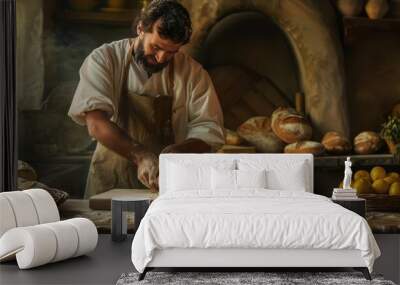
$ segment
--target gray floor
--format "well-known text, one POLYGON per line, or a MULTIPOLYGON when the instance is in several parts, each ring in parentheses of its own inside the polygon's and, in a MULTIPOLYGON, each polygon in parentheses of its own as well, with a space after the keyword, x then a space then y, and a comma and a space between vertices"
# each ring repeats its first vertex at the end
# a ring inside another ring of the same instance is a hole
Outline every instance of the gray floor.
POLYGON ((107 284, 115 284, 121 274, 125 272, 130 272, 135 271, 130 259, 130 249, 132 240, 132 236, 125 241, 117 243, 111 241, 110 235, 99 235, 99 241, 96 250, 87 256, 83 256, 72 259, 27 270, 19 270, 16 262, 11 262, 0 264, 0 285, 29 284, 107 284))
MULTIPOLYGON (((0 285, 34 284, 82 284, 115 284, 122 273, 135 271, 130 259, 131 244, 133 236, 131 235, 124 242, 111 242, 111 235, 101 234, 99 237, 99 242, 96 250, 88 255, 32 269, 26 270, 19 270, 16 261, 0 264, 0 285)), ((394 261, 398 262, 397 251, 392 248, 386 248, 382 243, 381 238, 377 238, 378 244, 382 250, 383 256, 387 257, 384 261, 382 257, 377 260, 374 272, 383 274, 385 278, 397 282, 399 273, 396 269, 398 265, 394 261), (394 250, 393 259, 389 253, 394 250)), ((323 269, 313 268, 292 270, 282 269, 282 271, 326 271, 350 271, 353 269, 347 268, 337 268, 323 269)), ((275 268, 270 271, 281 271, 275 268)), ((399 235, 387 235, 391 237, 399 235)), ((184 268, 179 270, 186 271, 184 268)), ((379 237, 384 235, 377 235, 379 237)))

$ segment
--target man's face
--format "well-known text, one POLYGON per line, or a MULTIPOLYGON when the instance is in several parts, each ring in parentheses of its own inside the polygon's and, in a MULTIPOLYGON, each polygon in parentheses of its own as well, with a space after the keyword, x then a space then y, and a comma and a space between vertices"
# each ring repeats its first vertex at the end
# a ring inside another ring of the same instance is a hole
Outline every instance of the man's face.
POLYGON ((150 73, 155 73, 160 71, 167 66, 170 61, 173 57, 179 50, 182 45, 175 43, 168 39, 163 38, 162 39, 158 33, 158 27, 160 23, 159 20, 154 23, 153 28, 151 32, 142 32, 139 27, 139 33, 140 35, 138 39, 139 41, 137 49, 135 53, 135 60, 143 65, 145 70, 150 73))

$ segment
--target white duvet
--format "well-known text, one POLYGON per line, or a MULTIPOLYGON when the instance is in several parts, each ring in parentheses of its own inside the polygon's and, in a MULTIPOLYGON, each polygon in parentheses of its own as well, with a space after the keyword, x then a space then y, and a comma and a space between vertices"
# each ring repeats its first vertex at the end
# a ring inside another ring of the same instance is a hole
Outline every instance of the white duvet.
POLYGON ((200 197, 197 191, 190 191, 166 193, 155 200, 152 204, 141 222, 132 244, 132 261, 136 269, 141 273, 152 258, 155 249, 176 248, 259 248, 344 249, 359 249, 367 267, 371 273, 374 261, 380 255, 380 251, 366 220, 354 213, 332 202, 327 197, 304 192, 257 189, 249 189, 232 192, 222 193, 216 198, 215 194, 208 196, 203 193, 200 197))

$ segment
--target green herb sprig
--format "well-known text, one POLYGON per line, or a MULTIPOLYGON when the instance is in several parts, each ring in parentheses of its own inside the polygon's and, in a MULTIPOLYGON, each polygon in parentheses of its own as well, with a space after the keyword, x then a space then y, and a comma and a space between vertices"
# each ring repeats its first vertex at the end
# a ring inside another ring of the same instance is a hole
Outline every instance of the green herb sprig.
POLYGON ((392 116, 388 116, 388 118, 386 122, 382 124, 382 128, 380 134, 383 139, 385 139, 390 140, 396 144, 400 143, 400 118, 398 117, 392 116))

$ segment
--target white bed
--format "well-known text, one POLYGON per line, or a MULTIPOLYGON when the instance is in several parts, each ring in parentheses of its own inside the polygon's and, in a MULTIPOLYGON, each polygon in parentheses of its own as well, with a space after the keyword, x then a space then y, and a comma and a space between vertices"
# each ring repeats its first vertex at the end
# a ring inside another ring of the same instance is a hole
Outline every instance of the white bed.
POLYGON ((161 154, 160 159, 160 196, 151 204, 136 233, 132 245, 132 262, 137 270, 142 273, 140 279, 144 278, 145 272, 154 267, 345 267, 361 268, 367 279, 372 271, 374 260, 381 254, 366 220, 322 196, 313 194, 313 156, 308 154, 295 155, 277 154, 161 154), (234 186, 230 186, 227 177, 220 178, 226 173, 234 173, 234 186), (265 179, 267 184, 262 187, 258 184, 265 179), (210 174, 210 167, 215 171, 210 174))

